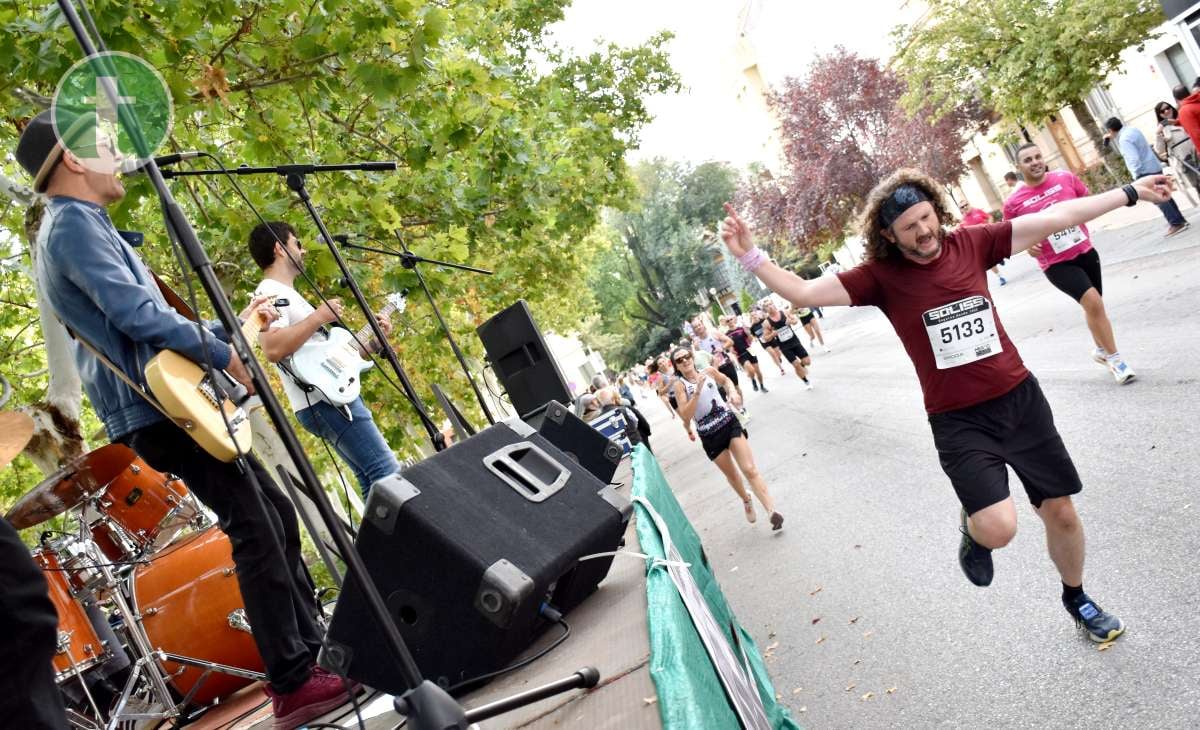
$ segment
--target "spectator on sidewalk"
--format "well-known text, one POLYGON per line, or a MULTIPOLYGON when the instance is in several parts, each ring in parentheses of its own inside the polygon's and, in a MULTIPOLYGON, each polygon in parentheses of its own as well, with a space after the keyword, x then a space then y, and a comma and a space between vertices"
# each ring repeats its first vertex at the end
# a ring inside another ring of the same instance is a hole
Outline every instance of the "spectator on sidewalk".
MULTIPOLYGON (((1165 101, 1155 105, 1155 112, 1158 123, 1154 148, 1160 159, 1174 166, 1177 173, 1185 177, 1193 188, 1200 190, 1200 158, 1197 158, 1196 147, 1187 133, 1178 121, 1178 111, 1176 107, 1165 101)), ((1176 87, 1176 94, 1181 88, 1186 96, 1186 87, 1176 87)))
POLYGON ((1173 92, 1174 97, 1179 103, 1177 119, 1179 124, 1183 127, 1195 146, 1200 150, 1200 92, 1194 87, 1190 90, 1181 85, 1176 87, 1173 92), (1183 93, 1182 98, 1179 93, 1183 93))
POLYGON ((986 212, 981 209, 972 206, 969 202, 964 200, 960 205, 960 211, 962 215, 962 225, 979 225, 992 222, 991 216, 986 212))
MULTIPOLYGON (((1112 117, 1105 122, 1105 126, 1108 131, 1106 137, 1114 142, 1120 152, 1131 175, 1135 179, 1162 174, 1163 167, 1151 149, 1144 135, 1136 128, 1124 126, 1118 118, 1112 117)), ((1189 226, 1174 200, 1169 198, 1166 202, 1157 204, 1167 221, 1169 226, 1166 235, 1175 235, 1189 226)))

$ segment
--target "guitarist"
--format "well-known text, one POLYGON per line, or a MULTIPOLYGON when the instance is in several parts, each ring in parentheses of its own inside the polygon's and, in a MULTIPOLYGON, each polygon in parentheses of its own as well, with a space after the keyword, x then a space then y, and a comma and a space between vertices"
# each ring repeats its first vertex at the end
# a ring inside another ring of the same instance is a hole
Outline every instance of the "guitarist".
MULTIPOLYGON (((83 115, 69 125, 61 108, 57 119, 65 142, 56 133, 49 110, 36 116, 23 130, 14 156, 32 178, 35 191, 48 197, 35 249, 37 285, 65 325, 104 354, 132 381, 144 384, 143 366, 158 352, 169 348, 201 364, 208 353, 213 363, 253 391, 247 369, 226 341, 222 328, 206 323, 203 329, 170 308, 149 269, 111 221, 105 209, 123 199, 125 191, 117 175, 122 158, 110 133, 95 126, 95 114, 83 115)), ((314 594, 302 560, 298 520, 290 502, 255 457, 247 457, 257 485, 234 463, 223 463, 204 451, 181 429, 77 342, 74 356, 86 391, 111 440, 125 443, 153 468, 180 476, 194 495, 214 511, 232 546, 232 555, 253 636, 266 667, 277 728, 293 728, 323 714, 347 699, 340 679, 314 666, 322 639, 314 594)))
MULTIPOLYGON (((263 271, 264 278, 255 291, 255 295, 274 298, 280 318, 258 336, 264 355, 270 362, 279 363, 311 343, 325 340, 325 327, 339 320, 342 312, 341 301, 333 298, 316 309, 295 291, 294 282, 303 270, 304 250, 293 227, 285 222, 270 222, 256 226, 249 236, 249 252, 263 271)), ((325 400, 319 390, 305 387, 285 370, 281 378, 282 385, 299 422, 308 431, 330 443, 352 470, 365 500, 374 481, 400 471, 399 462, 379 431, 361 397, 356 398, 342 409, 325 400)), ((389 318, 376 316, 385 335, 390 334, 392 327, 389 318)), ((371 341, 368 345, 373 352, 378 349, 378 343, 371 341)))

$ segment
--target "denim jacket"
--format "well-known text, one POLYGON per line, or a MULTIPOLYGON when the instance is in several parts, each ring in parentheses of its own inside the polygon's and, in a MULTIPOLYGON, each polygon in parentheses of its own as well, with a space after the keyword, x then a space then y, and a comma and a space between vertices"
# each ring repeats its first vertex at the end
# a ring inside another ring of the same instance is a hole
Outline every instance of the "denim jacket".
MULTIPOLYGON (((101 205, 58 195, 48 200, 38 237, 38 253, 35 267, 38 286, 50 303, 61 322, 111 359, 133 382, 145 384, 143 370, 147 362, 161 350, 171 349, 197 362, 203 362, 205 344, 216 367, 226 368, 232 356, 227 334, 218 323, 204 323, 204 330, 170 308, 143 261, 115 227, 101 205)), ((163 420, 162 414, 138 395, 77 341, 74 356, 86 393, 105 426, 109 438, 115 441, 134 431, 163 420)))

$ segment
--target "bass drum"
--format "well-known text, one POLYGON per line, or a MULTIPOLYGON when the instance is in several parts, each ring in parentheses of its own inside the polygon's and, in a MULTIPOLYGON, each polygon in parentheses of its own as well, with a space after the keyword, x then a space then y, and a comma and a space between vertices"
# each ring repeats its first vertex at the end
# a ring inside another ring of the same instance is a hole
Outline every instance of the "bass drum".
MULTIPOLYGON (((201 660, 258 672, 264 671, 264 665, 251 635, 234 569, 229 539, 217 528, 211 527, 187 537, 154 556, 150 564, 139 566, 131 576, 129 594, 153 649, 201 660)), ((193 704, 202 705, 235 692, 254 681, 213 671, 202 683, 191 700, 193 704)), ((164 660, 161 665, 171 684, 181 695, 187 695, 198 683, 204 670, 164 660)))

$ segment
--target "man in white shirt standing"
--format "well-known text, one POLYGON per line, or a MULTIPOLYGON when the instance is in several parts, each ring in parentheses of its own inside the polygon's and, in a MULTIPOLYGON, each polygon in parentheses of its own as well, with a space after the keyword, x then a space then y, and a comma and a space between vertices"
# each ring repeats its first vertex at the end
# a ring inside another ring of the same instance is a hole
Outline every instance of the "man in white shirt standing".
MULTIPOLYGON (((294 290, 295 279, 302 272, 304 251, 294 229, 286 222, 271 222, 257 226, 250 234, 249 250, 265 277, 255 291, 255 296, 274 297, 280 317, 259 338, 264 355, 269 361, 278 364, 311 342, 324 341, 327 337, 326 326, 337 321, 342 312, 341 301, 333 297, 316 309, 294 290)), ((360 396, 343 407, 334 406, 317 390, 304 387, 284 370, 281 379, 285 393, 298 420, 305 429, 329 442, 353 471, 365 500, 372 484, 379 479, 400 471, 399 462, 379 431, 360 396)), ((392 330, 390 320, 384 316, 377 319, 386 335, 392 330)))

